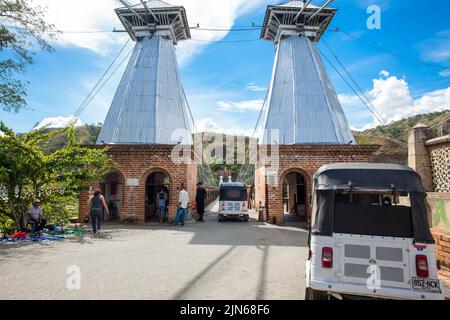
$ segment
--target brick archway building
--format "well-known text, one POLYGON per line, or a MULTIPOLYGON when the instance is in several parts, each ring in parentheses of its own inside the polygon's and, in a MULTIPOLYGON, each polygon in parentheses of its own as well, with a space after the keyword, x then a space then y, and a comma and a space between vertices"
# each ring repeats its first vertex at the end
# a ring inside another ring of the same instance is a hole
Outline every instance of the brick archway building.
MULTIPOLYGON (((269 215, 269 221, 280 225, 284 225, 283 179, 291 172, 301 172, 304 176, 306 180, 306 198, 308 213, 310 216, 310 197, 312 193, 312 179, 316 171, 324 165, 333 163, 350 162, 373 162, 374 154, 379 148, 379 146, 371 145, 282 145, 277 147, 279 150, 279 167, 275 175, 278 183, 275 185, 269 185, 267 176, 264 172, 270 171, 270 166, 261 166, 256 170, 255 189, 255 202, 258 207, 264 206, 267 210, 269 215)), ((268 146, 269 154, 272 147, 268 146)))
MULTIPOLYGON (((171 156, 174 146, 170 145, 116 145, 110 147, 109 153, 111 158, 117 165, 117 170, 123 174, 125 182, 123 188, 123 198, 120 212, 119 221, 123 221, 131 217, 139 224, 145 223, 146 183, 149 176, 155 172, 163 172, 167 174, 170 180, 169 201, 169 218, 171 222, 175 217, 178 204, 177 188, 184 182, 190 197, 192 203, 195 199, 195 187, 197 176, 197 166, 193 164, 177 164, 172 161, 171 156)), ((95 189, 100 187, 100 181, 86 183, 86 190, 82 191, 80 198, 80 206, 79 215, 81 221, 89 214, 87 206, 89 195, 89 188, 95 189)))

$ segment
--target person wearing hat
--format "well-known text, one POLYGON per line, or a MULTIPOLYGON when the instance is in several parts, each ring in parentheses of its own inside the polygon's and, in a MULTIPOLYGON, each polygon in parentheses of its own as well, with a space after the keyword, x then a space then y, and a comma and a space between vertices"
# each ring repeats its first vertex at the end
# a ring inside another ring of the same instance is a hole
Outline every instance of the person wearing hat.
POLYGON ((27 215, 28 219, 27 224, 30 224, 32 228, 31 233, 33 234, 38 233, 36 234, 41 234, 43 229, 46 227, 47 222, 43 214, 43 213, 40 200, 36 199, 33 203, 33 206, 28 209, 27 211, 27 215))

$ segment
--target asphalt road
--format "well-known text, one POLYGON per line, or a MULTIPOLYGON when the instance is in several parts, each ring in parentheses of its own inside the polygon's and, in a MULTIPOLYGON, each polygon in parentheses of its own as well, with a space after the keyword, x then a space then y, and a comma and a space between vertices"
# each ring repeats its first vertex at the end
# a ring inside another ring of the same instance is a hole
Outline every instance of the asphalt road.
POLYGON ((0 247, 0 299, 175 299, 188 300, 218 299, 222 300, 263 299, 304 299, 304 262, 307 256, 307 233, 300 229, 289 227, 279 227, 254 221, 218 223, 215 214, 209 214, 204 224, 193 222, 184 227, 160 226, 108 226, 101 238, 94 238, 89 235, 82 238, 67 239, 62 242, 42 245, 33 244, 20 247, 9 245, 0 247), (66 283, 77 285, 76 271, 80 271, 80 289, 70 290, 66 283))

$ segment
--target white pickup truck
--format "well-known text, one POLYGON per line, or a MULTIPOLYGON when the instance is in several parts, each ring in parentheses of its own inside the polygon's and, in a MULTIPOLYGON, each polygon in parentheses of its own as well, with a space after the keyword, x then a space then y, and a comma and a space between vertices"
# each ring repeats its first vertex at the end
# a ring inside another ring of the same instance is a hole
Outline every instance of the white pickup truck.
POLYGON ((336 164, 323 167, 316 173, 313 183, 312 214, 312 222, 309 245, 310 252, 306 267, 306 300, 357 298, 425 300, 444 300, 438 275, 434 241, 430 231, 426 206, 426 197, 420 177, 411 169, 405 166, 384 164, 336 164))

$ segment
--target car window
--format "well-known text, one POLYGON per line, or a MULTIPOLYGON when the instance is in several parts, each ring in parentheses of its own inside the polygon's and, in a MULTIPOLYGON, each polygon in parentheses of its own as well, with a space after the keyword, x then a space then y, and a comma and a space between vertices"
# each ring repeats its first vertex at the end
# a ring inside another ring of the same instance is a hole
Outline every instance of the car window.
POLYGON ((247 194, 247 190, 246 190, 239 188, 228 188, 224 189, 221 189, 220 194, 221 192, 220 199, 222 201, 247 201, 248 198, 247 194))
POLYGON ((408 238, 414 238, 413 231, 412 211, 410 205, 397 203, 398 198, 388 194, 348 194, 336 194, 333 222, 333 233, 365 235, 408 238))

